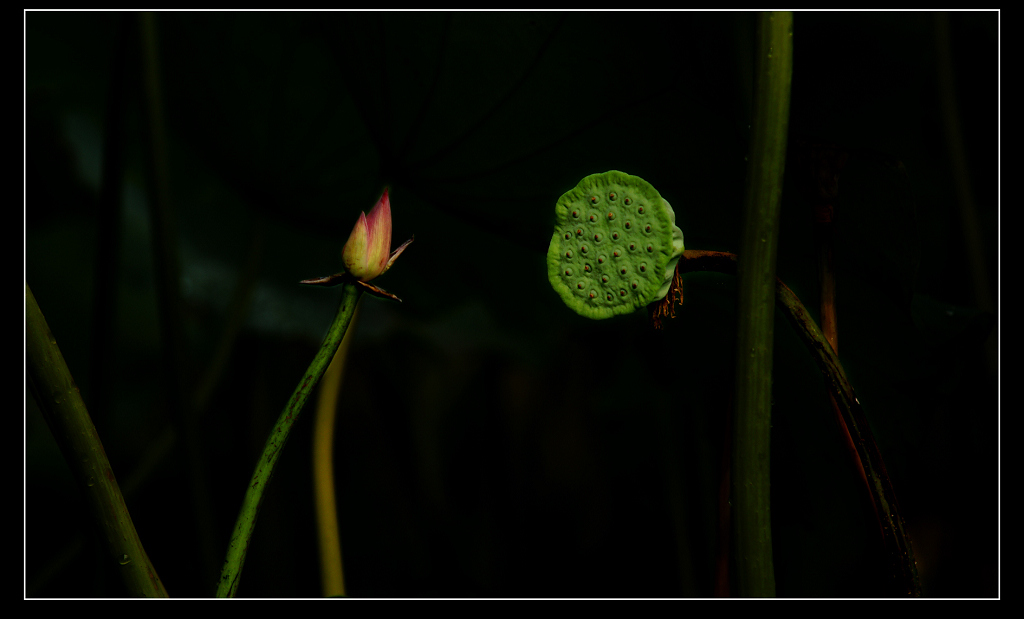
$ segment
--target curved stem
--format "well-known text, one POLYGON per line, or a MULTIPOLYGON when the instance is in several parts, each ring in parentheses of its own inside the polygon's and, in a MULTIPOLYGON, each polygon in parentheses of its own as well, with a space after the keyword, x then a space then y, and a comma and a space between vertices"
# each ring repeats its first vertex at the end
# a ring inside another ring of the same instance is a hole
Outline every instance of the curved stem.
POLYGON ((109 558, 120 566, 118 571, 125 586, 132 595, 150 597, 167 597, 167 593, 140 540, 99 437, 71 374, 31 290, 26 282, 26 330, 25 334, 26 356, 26 374, 29 387, 80 488, 84 493, 92 515, 100 530, 109 558))
POLYGON ((848 441, 852 458, 863 480, 867 483, 886 554, 891 595, 921 596, 921 586, 910 538, 903 520, 891 481, 863 410, 834 350, 796 295, 779 279, 777 283, 777 304, 785 309, 786 318, 793 325, 824 375, 832 401, 838 410, 838 421, 848 441))
MULTIPOLYGON (((319 542, 322 590, 325 597, 346 596, 335 490, 333 461, 334 431, 338 405, 338 396, 354 329, 349 328, 323 379, 318 398, 312 448, 314 500, 319 542)), ((351 323, 357 322, 358 310, 351 323)))
MULTIPOLYGON (((799 298, 777 277, 775 303, 793 327, 819 367, 832 400, 837 404, 843 428, 848 435, 854 464, 867 485, 887 556, 890 583, 894 595, 921 596, 921 587, 910 537, 906 529, 892 483, 886 470, 882 456, 855 392, 845 373, 836 353, 799 298)), ((697 250, 686 250, 677 267, 679 273, 705 271, 735 274, 737 255, 725 252, 697 250)))
POLYGON ((342 296, 337 314, 317 354, 293 392, 271 432, 245 493, 241 509, 230 542, 216 593, 217 597, 232 597, 236 594, 247 550, 255 525, 263 495, 291 429, 308 398, 327 369, 342 340, 351 320, 362 290, 352 283, 347 282, 342 285, 342 296))

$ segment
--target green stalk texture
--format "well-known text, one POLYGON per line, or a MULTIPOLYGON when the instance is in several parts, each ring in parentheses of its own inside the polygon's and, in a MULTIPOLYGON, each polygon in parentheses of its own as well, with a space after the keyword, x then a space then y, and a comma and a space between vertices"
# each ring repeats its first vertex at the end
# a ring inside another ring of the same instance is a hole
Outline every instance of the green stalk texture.
POLYGON ((285 406, 270 435, 247 488, 233 534, 230 540, 217 590, 216 597, 234 597, 238 587, 242 568, 255 525, 263 495, 288 436, 306 401, 327 369, 345 335, 362 291, 357 285, 347 282, 342 285, 342 296, 337 314, 318 352, 285 406))
POLYGON ((110 562, 117 565, 119 574, 127 590, 133 595, 141 597, 167 597, 167 593, 141 543, 99 437, 72 376, 30 288, 26 282, 26 373, 29 387, 80 488, 84 493, 90 512, 99 528, 110 562))
POLYGON ((754 105, 744 219, 737 267, 738 281, 738 320, 732 487, 738 595, 748 597, 770 597, 776 595, 772 553, 770 506, 770 427, 775 279, 779 215, 786 150, 792 68, 792 13, 759 13, 756 28, 754 105))
POLYGON ((889 595, 919 597, 921 593, 920 580, 910 537, 901 514, 895 491, 867 419, 838 358, 832 347, 795 294, 783 282, 777 281, 777 302, 798 333, 825 377, 829 391, 837 406, 850 435, 856 455, 856 464, 867 482, 887 558, 887 574, 889 595))

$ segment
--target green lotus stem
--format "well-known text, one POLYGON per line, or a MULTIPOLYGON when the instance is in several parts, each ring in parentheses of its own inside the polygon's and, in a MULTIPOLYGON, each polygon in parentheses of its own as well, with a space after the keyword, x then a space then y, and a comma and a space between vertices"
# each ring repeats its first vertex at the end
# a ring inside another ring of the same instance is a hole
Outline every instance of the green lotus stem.
POLYGON ((362 292, 361 288, 351 282, 342 283, 342 297, 337 314, 318 352, 289 399, 270 434, 246 491, 234 531, 230 540, 217 590, 216 597, 232 597, 236 594, 245 557, 255 525, 263 495, 289 434, 305 403, 328 367, 344 337, 362 292))
POLYGON ((72 376, 30 288, 26 282, 26 373, 29 387, 80 488, 83 492, 92 515, 100 530, 110 561, 117 564, 119 574, 127 590, 133 595, 143 597, 167 597, 167 593, 140 540, 99 437, 72 376))
POLYGON ((738 310, 736 384, 732 481, 737 581, 740 596, 767 597, 775 595, 770 512, 770 428, 775 280, 779 215, 786 150, 792 68, 792 13, 781 12, 758 14, 755 50, 755 86, 749 173, 738 263, 738 310))

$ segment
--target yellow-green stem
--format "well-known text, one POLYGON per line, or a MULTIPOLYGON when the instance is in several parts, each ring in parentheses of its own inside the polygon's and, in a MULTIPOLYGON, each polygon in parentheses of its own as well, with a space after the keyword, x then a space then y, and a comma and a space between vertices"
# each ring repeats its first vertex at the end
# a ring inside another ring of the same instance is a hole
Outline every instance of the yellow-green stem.
MULTIPOLYGON (((323 379, 318 398, 313 438, 313 461, 314 499, 319 541, 322 589, 324 597, 346 596, 333 469, 334 430, 338 406, 338 398, 348 352, 354 329, 349 328, 323 379)), ((355 324, 358 314, 357 309, 351 324, 355 324)))
POLYGON ((26 373, 29 387, 80 488, 85 496, 92 515, 101 533, 110 563, 118 566, 117 570, 127 590, 133 595, 143 597, 167 597, 167 593, 140 540, 101 442, 72 376, 31 290, 26 282, 26 373))

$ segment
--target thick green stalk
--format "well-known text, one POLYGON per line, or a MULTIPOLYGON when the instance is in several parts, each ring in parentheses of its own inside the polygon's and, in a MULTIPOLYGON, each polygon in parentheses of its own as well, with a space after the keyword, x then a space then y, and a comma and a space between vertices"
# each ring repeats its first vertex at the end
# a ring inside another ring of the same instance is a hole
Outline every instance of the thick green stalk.
POLYGON ((26 282, 26 373, 29 387, 80 488, 84 494, 93 517, 99 528, 110 562, 119 566, 118 571, 125 586, 132 595, 150 597, 167 597, 167 593, 143 547, 133 523, 99 437, 72 376, 31 290, 26 282))
POLYGON ((343 338, 351 320, 362 290, 358 285, 347 282, 342 285, 342 296, 337 314, 318 352, 285 406, 270 435, 247 488, 233 534, 230 541, 217 590, 216 597, 232 597, 236 594, 247 550, 255 525, 263 495, 291 429, 308 398, 327 369, 343 338))
POLYGON ((792 67, 792 13, 759 13, 755 49, 755 80, 750 161, 742 235, 737 267, 738 280, 738 323, 732 484, 738 595, 759 597, 774 596, 775 586, 772 556, 770 506, 770 427, 775 279, 779 214, 786 149, 792 67))

